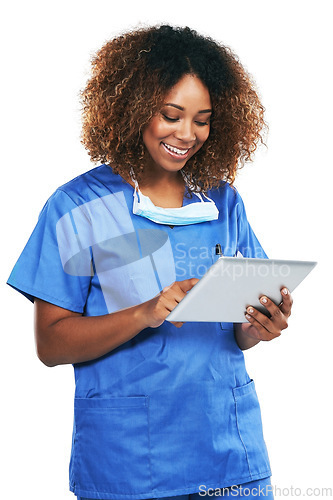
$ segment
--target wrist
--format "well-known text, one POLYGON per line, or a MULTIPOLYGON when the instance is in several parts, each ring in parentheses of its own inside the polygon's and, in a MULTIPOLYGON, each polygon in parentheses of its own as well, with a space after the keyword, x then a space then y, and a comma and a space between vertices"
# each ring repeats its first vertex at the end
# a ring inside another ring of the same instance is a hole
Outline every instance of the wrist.
POLYGON ((241 350, 246 350, 254 346, 260 342, 260 339, 258 339, 250 335, 249 335, 248 331, 251 326, 249 323, 237 323, 234 325, 235 339, 238 345, 241 350))
POLYGON ((149 321, 149 315, 147 309, 147 302, 145 302, 134 307, 134 321, 136 326, 139 331, 141 331, 149 327, 150 326, 149 321))

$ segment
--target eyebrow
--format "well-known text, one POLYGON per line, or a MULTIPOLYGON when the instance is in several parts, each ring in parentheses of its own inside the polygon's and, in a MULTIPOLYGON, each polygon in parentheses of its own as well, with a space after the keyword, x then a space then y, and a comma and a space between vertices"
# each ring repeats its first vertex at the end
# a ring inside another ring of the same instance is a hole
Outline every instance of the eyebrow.
MULTIPOLYGON (((165 103, 165 106, 169 106, 173 107, 182 111, 185 111, 185 108, 176 104, 170 103, 165 103)), ((212 113, 212 109, 206 109, 204 110, 200 110, 198 113, 202 114, 207 113, 212 113)))

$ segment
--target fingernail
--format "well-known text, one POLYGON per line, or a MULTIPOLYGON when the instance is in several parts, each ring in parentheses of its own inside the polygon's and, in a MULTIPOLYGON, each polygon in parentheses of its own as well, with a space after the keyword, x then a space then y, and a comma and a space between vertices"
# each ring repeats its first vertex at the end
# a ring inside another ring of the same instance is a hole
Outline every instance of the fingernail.
POLYGON ((251 319, 251 316, 249 314, 245 314, 245 316, 247 319, 251 319))
POLYGON ((248 309, 247 307, 247 312, 251 314, 255 311, 250 307, 248 309))
POLYGON ((267 304, 267 298, 265 297, 261 297, 260 301, 265 304, 266 302, 267 304))
POLYGON ((283 294, 286 295, 288 294, 288 289, 284 288, 282 291, 283 294))

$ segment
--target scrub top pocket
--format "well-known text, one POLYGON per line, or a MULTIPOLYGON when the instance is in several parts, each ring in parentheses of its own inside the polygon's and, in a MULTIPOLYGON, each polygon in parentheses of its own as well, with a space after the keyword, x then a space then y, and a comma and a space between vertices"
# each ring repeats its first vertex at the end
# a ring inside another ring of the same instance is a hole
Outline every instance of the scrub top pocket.
POLYGON ((75 428, 73 458, 71 465, 72 491, 78 495, 88 497, 97 492, 111 493, 122 495, 125 491, 130 494, 135 495, 151 489, 150 472, 150 456, 148 414, 149 398, 144 396, 136 397, 82 398, 75 398, 75 428))
POLYGON ((237 427, 239 436, 244 448, 245 453, 250 475, 253 476, 269 471, 270 467, 266 446, 263 437, 260 407, 255 389, 254 381, 253 380, 242 386, 233 389, 233 394, 235 403, 237 427))

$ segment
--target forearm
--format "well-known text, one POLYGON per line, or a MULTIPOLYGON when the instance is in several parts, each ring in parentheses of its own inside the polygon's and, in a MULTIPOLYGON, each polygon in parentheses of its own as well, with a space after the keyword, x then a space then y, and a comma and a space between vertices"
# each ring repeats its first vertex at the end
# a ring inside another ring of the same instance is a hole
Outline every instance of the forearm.
MULTIPOLYGON (((35 328, 36 334, 37 353, 40 359, 48 366, 53 366, 61 364, 71 364, 83 362, 98 358, 106 354, 135 336, 147 326, 142 311, 143 305, 139 305, 110 314, 101 316, 87 317, 76 315, 64 317, 46 326, 35 328)), ((47 308, 47 304, 42 305, 47 308)))
MULTIPOLYGON (((101 316, 85 317, 80 314, 57 306, 39 299, 35 299, 35 332, 38 357, 48 366, 54 366, 60 364, 73 364, 93 360, 104 355, 133 338, 146 327, 157 328, 163 323, 169 314, 184 297, 189 290, 197 283, 198 279, 192 278, 186 280, 175 282, 171 285, 164 288, 159 295, 141 304, 106 315, 101 316)), ((183 324, 175 322, 175 327, 183 324)))
POLYGON ((246 350, 253 347, 254 346, 260 342, 260 341, 261 340, 250 337, 246 334, 245 330, 248 329, 249 325, 248 323, 235 323, 234 326, 234 333, 236 341, 241 350, 246 350))

